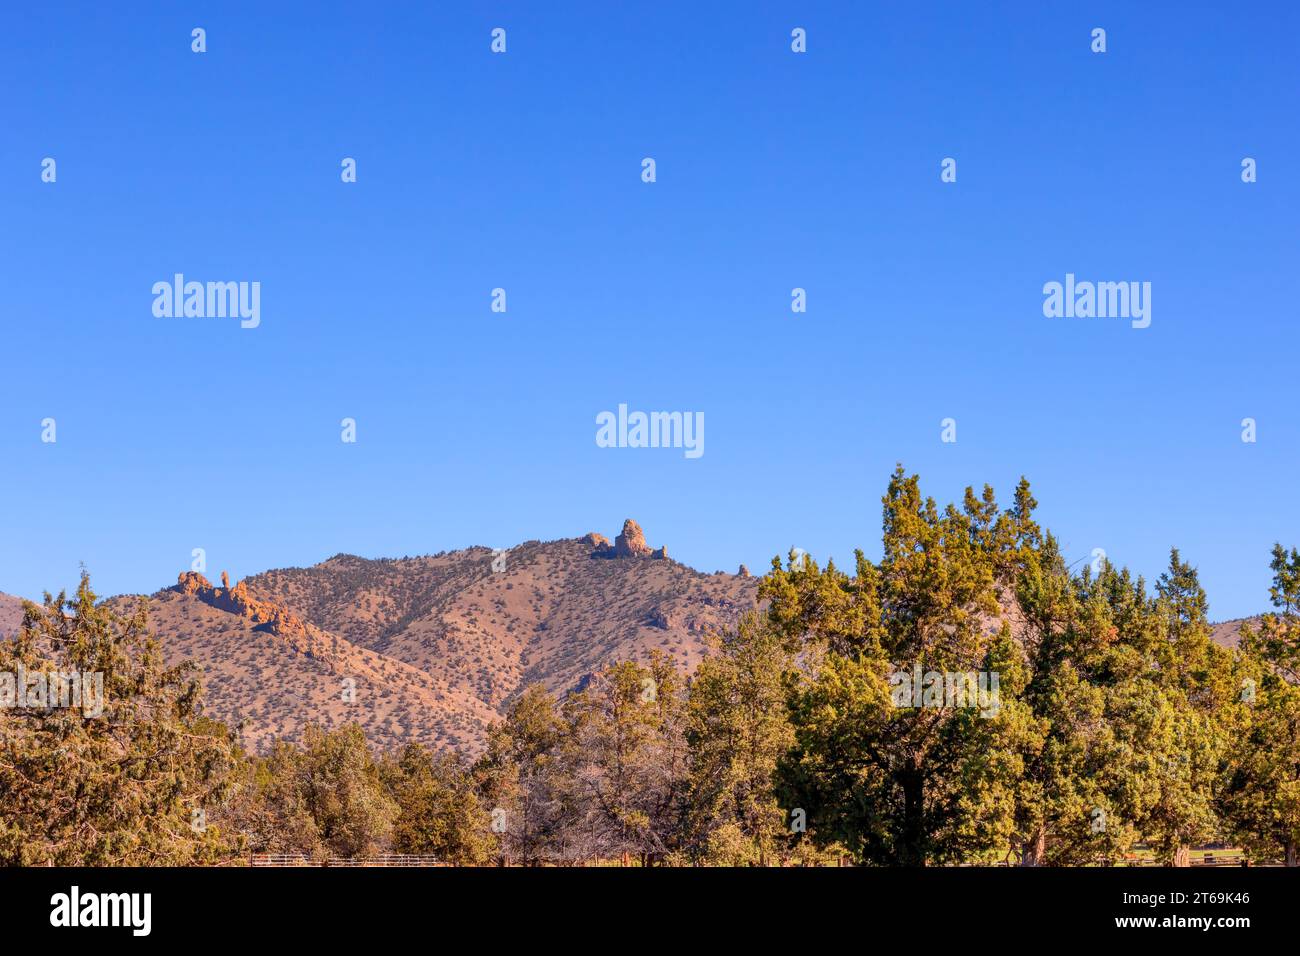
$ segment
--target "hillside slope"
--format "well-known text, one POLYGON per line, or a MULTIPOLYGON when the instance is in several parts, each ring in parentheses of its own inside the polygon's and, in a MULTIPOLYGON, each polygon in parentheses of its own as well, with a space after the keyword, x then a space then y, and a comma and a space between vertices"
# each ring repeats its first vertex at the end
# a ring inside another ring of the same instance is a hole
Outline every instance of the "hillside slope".
POLYGON ((22 621, 22 602, 20 598, 0 592, 0 639, 17 633, 22 621))
MULTIPOLYGON (((756 599, 757 581, 749 576, 700 573, 646 547, 639 527, 629 520, 613 546, 601 536, 526 543, 500 555, 481 547, 424 557, 370 560, 342 554, 312 567, 268 571, 235 584, 215 585, 192 571, 150 599, 151 618, 169 664, 192 659, 203 669, 209 713, 242 729, 249 746, 263 752, 277 735, 296 740, 310 720, 330 726, 357 719, 377 746, 388 749, 414 739, 438 748, 480 749, 486 729, 526 687, 537 681, 562 694, 611 661, 647 658, 655 648, 669 655, 685 670, 693 669, 706 650, 709 636, 731 625, 756 599)), ((112 599, 123 611, 135 599, 112 599)))
POLYGON ((505 553, 493 571, 494 553, 481 547, 427 558, 373 561, 342 555, 311 568, 273 571, 245 579, 250 592, 356 644, 413 666, 447 682, 448 686, 499 709, 531 683, 539 682, 560 693, 612 660, 645 659, 655 647, 691 670, 706 650, 708 635, 729 626, 756 600, 756 580, 724 573, 704 574, 664 557, 633 553, 606 555, 607 542, 597 534, 585 538, 525 543, 505 553))

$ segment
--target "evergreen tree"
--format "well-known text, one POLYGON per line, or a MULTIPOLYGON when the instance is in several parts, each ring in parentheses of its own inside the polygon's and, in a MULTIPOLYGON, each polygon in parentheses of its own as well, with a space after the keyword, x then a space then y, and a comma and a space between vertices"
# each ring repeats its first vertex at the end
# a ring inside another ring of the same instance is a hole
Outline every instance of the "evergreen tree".
POLYGON ((351 723, 331 732, 310 723, 305 729, 302 748, 285 741, 276 742, 269 757, 259 762, 252 776, 256 790, 252 804, 243 819, 254 839, 254 849, 263 852, 306 853, 318 858, 335 856, 351 858, 376 854, 386 849, 398 808, 387 792, 361 726, 351 723))
POLYGON ((0 863, 7 865, 188 865, 226 860, 238 847, 232 835, 208 820, 228 795, 238 755, 231 736, 222 725, 202 718, 200 683, 192 666, 167 668, 148 630, 147 604, 143 600, 131 614, 119 614, 99 602, 84 571, 74 597, 45 595, 43 607, 27 603, 20 632, 14 640, 0 643, 0 673, 8 677, 5 694, 19 691, 16 679, 41 677, 48 690, 51 674, 84 678, 81 706, 52 706, 53 700, 0 709, 0 863), (93 686, 102 679, 102 711, 85 697, 85 682, 93 686))
MULTIPOLYGON (((504 721, 489 729, 486 751, 475 767, 481 782, 482 804, 489 814, 491 830, 497 837, 502 862, 519 861, 529 865, 565 856, 565 832, 576 839, 570 814, 562 798, 565 787, 562 777, 564 770, 560 746, 567 732, 554 699, 541 684, 530 686, 511 706, 504 721)), ((576 856, 586 851, 586 846, 576 848, 576 856)))
POLYGON ((797 675, 794 657, 780 636, 757 614, 742 616, 735 630, 721 636, 713 652, 700 663, 690 683, 686 734, 690 756, 690 807, 688 828, 695 856, 706 861, 734 865, 754 863, 764 865, 789 855, 796 830, 775 797, 774 776, 777 762, 795 742, 786 701, 797 675))
POLYGON ((625 861, 634 854, 644 866, 656 863, 677 849, 685 808, 687 769, 682 679, 673 662, 655 651, 647 667, 630 661, 618 662, 595 676, 584 690, 565 699, 563 711, 567 727, 565 746, 569 804, 577 814, 578 826, 600 855, 619 856, 625 861))
POLYGON ((1245 662, 1242 696, 1250 721, 1248 729, 1238 740, 1222 802, 1229 825, 1250 854, 1257 859, 1281 858, 1287 866, 1300 866, 1300 552, 1293 548, 1289 553, 1278 544, 1273 549, 1271 567, 1274 575, 1270 596, 1276 611, 1263 616, 1258 625, 1244 625, 1241 634, 1241 648, 1245 662))
POLYGON ((1013 698, 1022 678, 1008 628, 998 625, 997 575, 1010 558, 1000 542, 1011 543, 1010 522, 999 522, 990 490, 980 500, 967 493, 965 508, 940 511, 932 499, 921 497, 918 479, 898 468, 884 498, 884 555, 878 567, 857 555, 858 574, 850 580, 831 564, 822 572, 810 560, 785 570, 776 562, 760 593, 771 601, 770 618, 780 633, 812 643, 826 651, 814 680, 794 697, 791 714, 797 743, 778 770, 784 806, 805 812, 816 841, 842 843, 860 861, 914 866, 964 860, 1010 839, 1019 757, 1011 745, 1028 716, 1013 698), (981 672, 991 684, 992 666, 1012 667, 1012 695, 991 709, 946 705, 942 686, 936 699, 928 679, 925 698, 899 705, 899 674, 981 672))
POLYGON ((433 755, 423 744, 407 744, 396 759, 383 762, 380 767, 398 811, 393 827, 392 850, 398 853, 434 855, 443 861, 456 865, 478 865, 493 857, 496 848, 489 824, 489 816, 480 802, 471 765, 459 751, 433 755))

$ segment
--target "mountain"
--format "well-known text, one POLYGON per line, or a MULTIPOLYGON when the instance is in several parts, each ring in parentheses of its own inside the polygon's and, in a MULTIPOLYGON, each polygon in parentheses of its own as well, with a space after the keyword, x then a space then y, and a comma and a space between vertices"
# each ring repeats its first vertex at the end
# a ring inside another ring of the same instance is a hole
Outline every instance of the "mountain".
POLYGON ((1220 622, 1212 625, 1212 639, 1223 646, 1231 648, 1237 647, 1240 642, 1240 630, 1243 624, 1250 624, 1257 627, 1263 615, 1255 615, 1249 617, 1220 622))
MULTIPOLYGON (((192 659, 202 669, 209 714, 240 728, 246 747, 263 752, 277 736, 297 740, 309 721, 333 728, 352 720, 360 723, 373 743, 385 750, 415 739, 440 749, 450 746, 473 748, 481 738, 484 727, 499 716, 477 700, 448 688, 445 683, 411 666, 356 645, 274 605, 251 596, 244 582, 231 586, 213 586, 201 574, 185 572, 176 585, 150 598, 150 621, 169 665, 192 659)), ((125 610, 131 599, 118 598, 119 610, 125 610)))
POLYGON ((22 602, 20 598, 0 592, 0 639, 16 634, 22 622, 22 602))
MULTIPOLYGON (((746 572, 704 574, 670 559, 665 548, 651 549, 639 525, 629 519, 613 543, 599 534, 546 542, 530 541, 504 552, 480 547, 419 557, 371 560, 343 553, 311 567, 270 570, 231 585, 224 574, 219 585, 192 571, 150 598, 151 622, 169 664, 192 659, 203 671, 209 713, 241 729, 248 747, 263 752, 277 736, 297 740, 308 721, 331 727, 356 720, 376 746, 389 749, 415 739, 436 748, 481 749, 486 729, 528 685, 540 682, 557 695, 582 685, 591 674, 616 659, 644 660, 657 648, 690 672, 705 652, 709 636, 729 627, 757 600, 757 581, 746 572)), ((18 630, 21 600, 0 593, 0 637, 18 630)), ((1241 623, 1250 618, 1215 624, 1214 640, 1235 647, 1241 623)), ((138 598, 127 596, 110 599, 119 612, 129 609, 138 598)))
MULTIPOLYGON (((592 673, 614 660, 644 659, 656 648, 690 671, 705 652, 709 635, 729 626, 756 600, 757 581, 746 574, 702 573, 670 559, 665 548, 650 549, 638 524, 629 520, 613 544, 599 534, 547 542, 530 541, 502 553, 479 547, 421 557, 376 560, 341 554, 314 566, 266 571, 233 584, 214 585, 197 572, 182 572, 176 585, 151 596, 151 619, 169 664, 192 659, 203 669, 209 713, 233 725, 242 724, 248 746, 264 751, 276 735, 296 739, 311 720, 330 726, 357 719, 375 745, 386 749, 414 739, 438 748, 480 749, 486 729, 528 685, 539 682, 558 694, 578 686, 592 673)), ((123 610, 134 599, 112 599, 123 610)))

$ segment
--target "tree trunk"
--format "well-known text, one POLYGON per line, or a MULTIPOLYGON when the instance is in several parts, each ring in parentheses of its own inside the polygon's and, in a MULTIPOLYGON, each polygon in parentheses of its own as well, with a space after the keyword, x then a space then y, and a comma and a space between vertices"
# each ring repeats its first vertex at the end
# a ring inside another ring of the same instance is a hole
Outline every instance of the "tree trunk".
POLYGON ((904 797, 904 812, 903 829, 899 860, 900 866, 921 867, 926 866, 924 815, 924 782, 920 773, 915 770, 906 774, 902 782, 904 797))
POLYGON ((1170 865, 1174 867, 1190 867, 1190 848, 1186 845, 1180 845, 1175 848, 1170 865))
POLYGON ((1284 862, 1286 867, 1295 867, 1300 866, 1300 844, 1294 841, 1284 843, 1284 862))
POLYGON ((1045 858, 1046 842, 1046 829, 1040 826, 1023 845, 1019 866, 1042 866, 1045 858))

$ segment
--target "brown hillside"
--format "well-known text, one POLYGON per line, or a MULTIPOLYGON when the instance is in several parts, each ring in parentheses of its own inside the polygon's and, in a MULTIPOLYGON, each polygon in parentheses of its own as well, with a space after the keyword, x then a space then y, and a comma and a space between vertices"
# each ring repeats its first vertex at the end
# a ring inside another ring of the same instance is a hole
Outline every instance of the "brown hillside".
MULTIPOLYGON (((297 739, 309 721, 331 728, 353 720, 361 724, 372 742, 385 750, 415 739, 437 748, 476 746, 486 726, 498 716, 476 700, 454 692, 435 678, 405 664, 360 647, 263 603, 244 609, 231 597, 241 589, 213 588, 200 576, 187 572, 176 586, 150 598, 150 620, 169 664, 191 659, 202 668, 208 712, 233 726, 240 726, 247 747, 264 752, 275 736, 297 739)), ((124 610, 130 598, 114 599, 124 610)))
POLYGON ((708 635, 731 625, 756 597, 757 581, 723 573, 704 574, 655 553, 615 554, 603 536, 591 535, 581 539, 526 543, 504 553, 503 570, 493 571, 494 552, 483 547, 423 558, 372 560, 340 555, 312 568, 271 571, 245 580, 250 594, 272 602, 356 644, 419 668, 497 710, 534 681, 562 693, 611 660, 644 659, 654 647, 670 655, 685 669, 693 669, 705 649, 708 635))
MULTIPOLYGON (((232 724, 242 724, 249 746, 263 751, 277 735, 295 739, 310 720, 330 726, 357 719, 377 746, 387 749, 415 739, 436 747, 481 748, 487 726, 500 718, 510 701, 535 681, 561 694, 610 661, 645 658, 657 647, 690 671, 704 654, 709 636, 731 625, 756 598, 757 580, 743 576, 701 573, 667 558, 665 548, 650 550, 634 521, 627 523, 615 546, 601 535, 547 542, 528 542, 500 555, 483 547, 425 557, 369 560, 341 554, 313 567, 268 571, 233 585, 216 586, 192 571, 151 599, 151 618, 169 664, 192 659, 203 669, 209 713, 232 724), (344 701, 344 678, 355 681, 355 702, 344 701)), ((131 598, 112 599, 123 610, 131 598)))
POLYGON ((0 592, 0 639, 17 633, 21 625, 23 613, 21 599, 8 594, 0 592))

